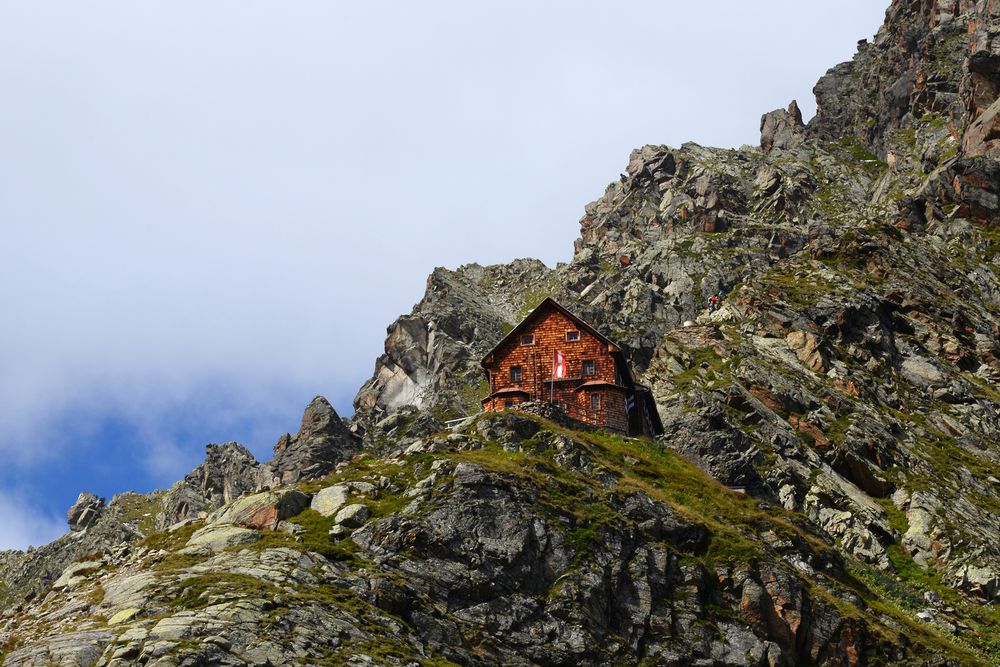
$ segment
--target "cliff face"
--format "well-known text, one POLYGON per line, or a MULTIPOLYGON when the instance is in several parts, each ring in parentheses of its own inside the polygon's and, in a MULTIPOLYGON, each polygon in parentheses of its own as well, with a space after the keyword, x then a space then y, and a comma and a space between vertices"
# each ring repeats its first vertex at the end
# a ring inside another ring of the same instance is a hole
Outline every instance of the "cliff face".
POLYGON ((247 460, 236 444, 210 451, 206 463, 162 497, 114 499, 86 529, 30 554, 3 553, 6 607, 0 626, 3 665, 66 664, 611 664, 619 662, 732 665, 996 664, 1000 656, 1000 339, 1000 7, 995 0, 896 1, 876 38, 817 83, 818 116, 805 125, 795 104, 762 117, 760 149, 648 146, 632 151, 625 174, 585 209, 572 261, 551 270, 535 260, 433 271, 421 303, 389 327, 385 353, 356 399, 357 416, 345 425, 321 398, 308 407, 300 434, 282 437, 269 464, 247 460), (477 361, 546 295, 574 310, 626 349, 641 380, 652 387, 667 434, 654 443, 574 431, 544 404, 528 415, 475 415, 485 390, 477 361), (705 301, 722 290, 723 307, 709 315, 705 301), (447 430, 445 419, 469 418, 447 430))
POLYGON ((821 78, 814 89, 819 111, 808 127, 810 136, 826 140, 850 136, 884 159, 889 149, 888 134, 911 126, 928 113, 944 120, 959 141, 969 127, 995 101, 1000 90, 998 52, 1000 40, 996 0, 912 0, 893 2, 887 12, 885 24, 871 43, 860 42, 858 53, 852 61, 834 67, 821 78))

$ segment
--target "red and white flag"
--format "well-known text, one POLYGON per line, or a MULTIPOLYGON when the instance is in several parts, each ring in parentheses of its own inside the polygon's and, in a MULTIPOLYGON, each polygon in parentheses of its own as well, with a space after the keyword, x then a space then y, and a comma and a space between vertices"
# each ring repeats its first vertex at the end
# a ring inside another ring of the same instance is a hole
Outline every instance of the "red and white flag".
POLYGON ((565 367, 565 359, 563 353, 558 350, 554 350, 553 367, 553 378, 564 378, 566 370, 565 367))

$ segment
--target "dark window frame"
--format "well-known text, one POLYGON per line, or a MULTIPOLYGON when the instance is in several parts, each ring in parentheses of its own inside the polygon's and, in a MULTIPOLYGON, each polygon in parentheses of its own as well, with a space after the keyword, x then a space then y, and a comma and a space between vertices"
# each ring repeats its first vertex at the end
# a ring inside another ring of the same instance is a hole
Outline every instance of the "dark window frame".
POLYGON ((522 346, 535 345, 534 334, 524 334, 520 336, 520 345, 522 346))
POLYGON ((565 332, 565 338, 566 342, 580 342, 580 334, 579 330, 569 330, 565 332))
POLYGON ((601 410, 601 393, 590 393, 590 407, 591 411, 596 412, 601 410))
POLYGON ((510 372, 510 382, 513 383, 518 383, 518 384, 523 382, 523 366, 511 366, 509 370, 510 372))
POLYGON ((582 363, 581 374, 586 377, 593 376, 597 376, 597 365, 596 360, 583 360, 582 363), (588 364, 589 368, 590 372, 588 372, 588 364))

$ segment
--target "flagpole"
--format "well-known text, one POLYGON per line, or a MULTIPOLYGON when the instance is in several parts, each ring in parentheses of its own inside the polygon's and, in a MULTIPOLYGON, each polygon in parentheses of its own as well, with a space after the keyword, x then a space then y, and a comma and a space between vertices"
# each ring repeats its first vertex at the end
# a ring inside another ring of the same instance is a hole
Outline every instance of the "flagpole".
POLYGON ((556 369, 556 359, 558 352, 554 349, 553 354, 552 376, 550 394, 550 403, 554 403, 554 384, 556 369))

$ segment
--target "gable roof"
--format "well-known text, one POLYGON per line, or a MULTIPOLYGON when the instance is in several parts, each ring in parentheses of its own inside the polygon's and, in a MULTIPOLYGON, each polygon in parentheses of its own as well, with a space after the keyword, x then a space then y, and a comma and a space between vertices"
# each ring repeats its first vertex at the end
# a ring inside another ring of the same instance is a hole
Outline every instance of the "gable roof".
POLYGON ((486 367, 488 360, 502 347, 515 338, 528 327, 531 322, 540 314, 551 309, 561 312, 577 325, 581 330, 585 331, 607 345, 611 353, 620 352, 620 347, 584 320, 570 311, 550 297, 546 297, 542 302, 492 348, 481 361, 481 366, 486 367))

